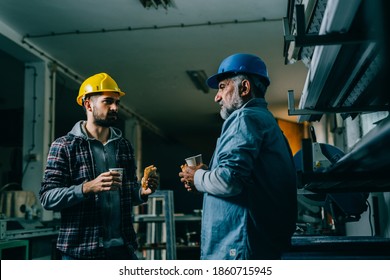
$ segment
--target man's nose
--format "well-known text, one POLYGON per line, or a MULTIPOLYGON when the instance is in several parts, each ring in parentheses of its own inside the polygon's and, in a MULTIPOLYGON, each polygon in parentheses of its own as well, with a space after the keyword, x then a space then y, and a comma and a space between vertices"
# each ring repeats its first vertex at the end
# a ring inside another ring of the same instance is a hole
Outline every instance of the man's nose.
POLYGON ((219 102, 221 99, 221 95, 219 90, 218 90, 215 96, 215 97, 214 101, 217 102, 219 102))
POLYGON ((111 103, 110 110, 115 111, 117 112, 119 108, 119 104, 118 104, 114 102, 112 105, 111 103))

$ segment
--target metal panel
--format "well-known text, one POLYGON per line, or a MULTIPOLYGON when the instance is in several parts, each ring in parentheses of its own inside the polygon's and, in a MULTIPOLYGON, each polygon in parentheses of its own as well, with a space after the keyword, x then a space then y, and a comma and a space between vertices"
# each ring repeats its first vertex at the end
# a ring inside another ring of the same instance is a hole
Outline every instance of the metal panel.
POLYGON ((149 196, 148 203, 148 214, 144 215, 137 215, 133 218, 135 222, 144 222, 148 223, 147 228, 147 243, 154 244, 157 242, 162 243, 166 243, 166 256, 161 255, 162 248, 148 249, 147 255, 147 259, 160 259, 164 258, 168 260, 172 260, 176 259, 176 238, 174 214, 174 208, 173 191, 169 190, 157 190, 156 192, 149 196))

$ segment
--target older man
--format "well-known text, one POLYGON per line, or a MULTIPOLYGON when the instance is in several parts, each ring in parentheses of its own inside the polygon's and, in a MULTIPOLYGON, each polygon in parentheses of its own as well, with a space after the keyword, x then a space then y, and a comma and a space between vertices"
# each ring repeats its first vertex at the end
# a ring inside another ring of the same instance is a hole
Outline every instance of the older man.
POLYGON ((264 96, 270 82, 265 64, 259 57, 249 54, 234 54, 223 60, 217 73, 206 80, 209 87, 218 89, 215 100, 221 107, 220 113, 224 122, 209 169, 204 164, 193 167, 186 166, 179 174, 188 191, 204 192, 201 238, 201 259, 280 259, 282 252, 288 249, 296 222, 296 172, 288 143, 273 116, 268 110, 264 96))

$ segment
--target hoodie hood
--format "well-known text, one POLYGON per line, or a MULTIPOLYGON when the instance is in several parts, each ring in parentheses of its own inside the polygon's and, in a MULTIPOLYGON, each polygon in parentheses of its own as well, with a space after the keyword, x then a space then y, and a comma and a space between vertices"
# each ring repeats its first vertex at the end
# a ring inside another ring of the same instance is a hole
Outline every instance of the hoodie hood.
MULTIPOLYGON (((82 138, 86 140, 90 140, 93 139, 88 136, 85 131, 84 126, 86 122, 87 121, 78 121, 73 127, 69 133, 67 134, 82 138)), ((120 129, 114 127, 110 127, 110 139, 108 140, 115 140, 120 138, 121 136, 122 138, 122 133, 120 129)))

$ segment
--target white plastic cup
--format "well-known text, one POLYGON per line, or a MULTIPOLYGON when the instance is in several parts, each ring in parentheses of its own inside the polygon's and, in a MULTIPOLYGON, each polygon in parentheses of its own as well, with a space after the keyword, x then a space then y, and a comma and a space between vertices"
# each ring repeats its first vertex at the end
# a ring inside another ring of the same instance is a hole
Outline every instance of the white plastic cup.
POLYGON ((123 168, 109 168, 109 171, 112 172, 118 172, 120 175, 119 180, 120 178, 121 183, 122 182, 123 176, 123 168))
POLYGON ((186 158, 185 160, 187 165, 190 166, 195 166, 200 164, 203 163, 202 158, 202 154, 198 154, 198 155, 186 158))

